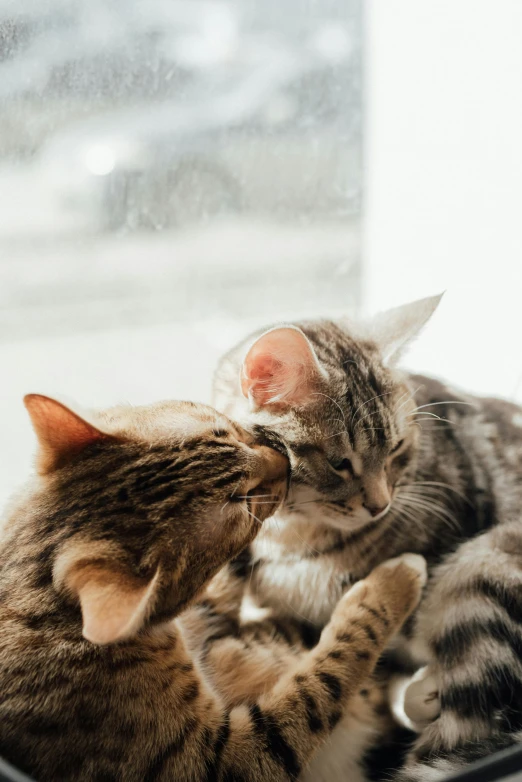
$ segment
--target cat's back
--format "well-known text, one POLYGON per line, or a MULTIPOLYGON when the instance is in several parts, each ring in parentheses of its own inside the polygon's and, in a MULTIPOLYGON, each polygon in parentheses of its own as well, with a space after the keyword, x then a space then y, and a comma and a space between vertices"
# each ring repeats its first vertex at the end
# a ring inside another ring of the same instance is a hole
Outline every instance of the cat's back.
POLYGON ((475 512, 475 518, 470 530, 470 535, 483 530, 494 524, 517 516, 522 498, 522 408, 513 402, 501 398, 485 397, 464 393, 436 379, 420 375, 411 375, 409 379, 417 401, 416 420, 422 431, 422 445, 419 456, 419 473, 437 475, 437 480, 445 481, 465 491, 475 512))
POLYGON ((522 407, 513 402, 502 398, 486 397, 465 393, 435 378, 414 374, 409 376, 417 404, 417 420, 427 435, 423 439, 438 442, 444 439, 471 448, 478 455, 487 451, 490 462, 489 468, 493 469, 495 460, 505 468, 522 468, 522 407))
POLYGON ((522 407, 512 402, 500 398, 489 397, 478 400, 481 405, 485 419, 492 429, 490 436, 502 445, 501 451, 503 459, 509 459, 511 448, 515 449, 511 454, 519 465, 522 455, 522 407))

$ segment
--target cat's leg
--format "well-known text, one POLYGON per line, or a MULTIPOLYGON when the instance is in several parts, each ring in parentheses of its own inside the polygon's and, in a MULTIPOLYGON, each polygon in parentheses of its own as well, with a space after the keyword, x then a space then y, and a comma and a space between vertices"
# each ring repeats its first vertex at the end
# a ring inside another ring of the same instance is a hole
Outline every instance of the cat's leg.
POLYGON ((167 681, 158 687, 163 672, 154 666, 154 682, 148 683, 141 674, 144 694, 157 692, 155 709, 163 715, 158 727, 162 740, 153 758, 141 758, 146 767, 139 778, 159 782, 175 779, 182 781, 288 782, 295 779, 328 737, 349 706, 350 697, 357 693, 373 669, 384 647, 418 603, 426 575, 425 560, 415 555, 405 556, 380 566, 342 598, 321 635, 319 642, 311 651, 287 661, 286 668, 258 699, 232 708, 227 707, 217 688, 210 685, 201 665, 192 663, 181 637, 165 646, 164 673, 167 681), (172 720, 166 719, 161 699, 169 701, 172 720))
POLYGON ((252 570, 251 549, 247 547, 215 575, 207 587, 205 594, 206 599, 210 600, 222 612, 239 619, 241 605, 245 590, 245 583, 248 579, 252 570))
POLYGON ((373 669, 383 649, 417 604, 426 576, 424 559, 416 555, 405 556, 383 564, 353 588, 341 599, 315 648, 295 662, 268 692, 251 705, 231 709, 227 723, 226 742, 221 748, 213 772, 212 779, 227 778, 256 781, 295 779, 339 721, 351 697, 358 691, 373 669))
POLYGON ((432 679, 429 689, 438 691, 440 715, 423 730, 399 778, 408 782, 438 779, 473 760, 520 741, 522 736, 522 526, 517 522, 497 527, 465 544, 438 569, 418 617, 417 634, 431 657, 428 672, 432 679))
POLYGON ((250 556, 248 547, 219 571, 209 583, 195 604, 180 619, 188 645, 192 653, 204 657, 214 643, 223 638, 232 638, 238 635, 240 623, 240 611, 245 588, 245 571, 249 568, 250 556))

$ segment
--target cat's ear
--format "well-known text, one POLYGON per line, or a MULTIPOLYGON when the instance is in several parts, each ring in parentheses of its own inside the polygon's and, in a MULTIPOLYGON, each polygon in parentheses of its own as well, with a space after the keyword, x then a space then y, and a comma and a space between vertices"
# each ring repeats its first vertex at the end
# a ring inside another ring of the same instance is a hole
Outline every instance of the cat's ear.
POLYGON ((378 344, 385 364, 391 365, 397 362, 406 348, 418 335, 421 330, 431 317, 440 303, 443 293, 439 295, 418 300, 389 310, 378 314, 370 323, 370 335, 378 344))
POLYGON ((115 439, 101 431, 95 426, 57 400, 39 394, 29 394, 24 397, 24 403, 27 409, 38 440, 37 469, 40 474, 46 474, 65 465, 69 460, 90 444, 103 440, 115 439))
POLYGON ((82 612, 84 638, 95 644, 104 645, 122 641, 135 635, 142 626, 151 609, 158 573, 148 581, 124 573, 106 564, 84 560, 70 565, 70 556, 66 556, 57 562, 55 569, 55 583, 64 586, 79 599, 82 612))
POLYGON ((243 395, 250 400, 253 407, 258 409, 269 406, 276 406, 280 407, 303 404, 307 401, 319 377, 324 374, 311 344, 304 334, 299 328, 291 326, 280 326, 267 331, 250 346, 242 365, 240 381, 243 395))

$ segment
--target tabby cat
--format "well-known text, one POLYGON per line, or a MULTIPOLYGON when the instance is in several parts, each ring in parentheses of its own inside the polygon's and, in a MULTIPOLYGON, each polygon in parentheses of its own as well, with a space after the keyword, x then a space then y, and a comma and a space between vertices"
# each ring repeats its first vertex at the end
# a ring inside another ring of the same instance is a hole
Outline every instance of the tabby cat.
POLYGON ((38 475, 15 505, 0 532, 0 755, 39 780, 54 782, 151 782, 155 780, 293 780, 328 736, 373 667, 386 642, 419 601, 423 560, 414 554, 379 568, 338 603, 315 648, 296 657, 254 697, 229 705, 205 673, 201 650, 190 651, 190 614, 207 613, 207 622, 220 617, 218 608, 209 616, 212 594, 196 608, 189 607, 217 571, 252 541, 262 521, 274 511, 286 492, 288 461, 275 450, 255 444, 249 434, 210 408, 180 401, 141 408, 117 408, 95 415, 85 416, 50 398, 30 394, 25 401, 39 442, 38 475))
POLYGON ((349 585, 364 577, 379 561, 407 550, 422 553, 428 560, 431 576, 425 601, 395 648, 395 658, 407 672, 428 664, 422 676, 407 690, 405 710, 417 726, 427 723, 408 757, 401 780, 433 780, 473 759, 519 741, 522 734, 522 409, 505 401, 468 396, 429 378, 405 374, 395 369, 399 357, 436 309, 440 296, 392 309, 366 324, 324 321, 282 325, 254 335, 223 358, 216 373, 214 398, 216 406, 289 456, 292 470, 291 486, 283 507, 266 524, 251 548, 248 585, 256 600, 284 615, 305 617, 318 628, 326 623, 333 607, 349 585))

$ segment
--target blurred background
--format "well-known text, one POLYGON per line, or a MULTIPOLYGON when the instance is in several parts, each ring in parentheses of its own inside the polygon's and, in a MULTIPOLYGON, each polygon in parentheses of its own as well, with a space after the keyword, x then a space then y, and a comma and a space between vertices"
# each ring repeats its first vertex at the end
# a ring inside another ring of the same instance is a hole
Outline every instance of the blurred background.
POLYGON ((521 298, 522 66, 522 3, 513 0, 262 0, 0 0, 0 504, 26 475, 34 445, 20 397, 30 391, 68 396, 89 407, 170 397, 208 400, 212 369, 220 353, 255 326, 293 317, 367 313, 447 289, 440 311, 408 357, 408 366, 443 376, 471 390, 522 400, 521 298))

